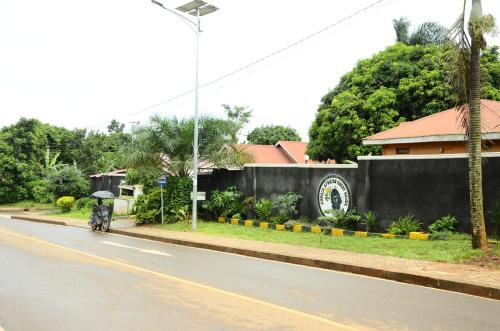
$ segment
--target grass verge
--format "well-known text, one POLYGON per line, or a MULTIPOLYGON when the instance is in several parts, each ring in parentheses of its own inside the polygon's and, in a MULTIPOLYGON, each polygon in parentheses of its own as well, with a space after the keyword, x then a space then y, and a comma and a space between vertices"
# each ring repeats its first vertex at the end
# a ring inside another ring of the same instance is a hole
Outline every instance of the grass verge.
POLYGON ((59 211, 55 211, 51 213, 46 214, 46 216, 52 216, 60 218, 67 218, 76 219, 87 220, 88 222, 91 212, 92 211, 84 209, 78 210, 73 208, 70 212, 66 213, 62 213, 59 211))
POLYGON ((27 200, 28 201, 23 201, 15 203, 10 204, 6 204, 0 205, 0 208, 20 208, 41 209, 53 209, 55 208, 53 204, 45 204, 27 200))
MULTIPOLYGON (((198 221, 197 233, 235 238, 287 244, 331 249, 354 252, 374 254, 421 260, 455 263, 466 261, 483 256, 483 252, 471 249, 470 240, 463 239, 453 240, 443 240, 423 241, 403 239, 388 239, 371 237, 365 238, 349 237, 334 237, 326 235, 311 233, 294 233, 287 231, 279 231, 211 222, 198 221)), ((182 231, 187 232, 191 231, 187 223, 180 223, 155 225, 156 228, 175 231, 182 231)), ((493 252, 500 255, 500 248, 497 244, 493 252)))

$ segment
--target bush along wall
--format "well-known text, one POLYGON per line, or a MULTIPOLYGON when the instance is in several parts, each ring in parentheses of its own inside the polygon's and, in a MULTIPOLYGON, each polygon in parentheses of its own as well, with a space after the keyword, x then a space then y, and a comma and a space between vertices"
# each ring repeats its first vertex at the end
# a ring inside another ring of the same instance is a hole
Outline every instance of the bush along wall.
MULTIPOLYGON (((164 202, 164 206, 163 210, 164 214, 164 222, 171 223, 177 221, 176 215, 178 215, 179 210, 188 208, 189 211, 191 207, 191 201, 192 181, 190 177, 169 177, 168 184, 163 190, 164 202)), ((157 223, 161 222, 161 190, 159 188, 152 190, 149 194, 140 196, 136 202, 134 207, 136 215, 136 221, 138 224, 149 223, 157 223)))

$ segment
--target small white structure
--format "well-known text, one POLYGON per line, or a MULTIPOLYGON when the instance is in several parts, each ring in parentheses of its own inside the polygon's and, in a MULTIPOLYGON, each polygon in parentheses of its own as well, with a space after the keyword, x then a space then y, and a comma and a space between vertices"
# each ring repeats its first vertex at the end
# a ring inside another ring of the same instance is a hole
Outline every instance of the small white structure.
POLYGON ((123 185, 119 185, 120 192, 119 197, 114 199, 113 212, 117 215, 127 215, 131 213, 136 200, 139 196, 143 194, 143 185, 127 185, 121 184, 123 185))

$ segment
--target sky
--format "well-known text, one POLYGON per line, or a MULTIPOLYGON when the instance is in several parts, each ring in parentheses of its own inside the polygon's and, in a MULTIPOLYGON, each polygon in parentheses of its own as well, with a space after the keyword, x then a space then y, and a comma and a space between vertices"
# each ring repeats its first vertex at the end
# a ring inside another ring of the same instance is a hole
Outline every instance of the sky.
MULTIPOLYGON (((190 117, 194 115, 195 59, 195 34, 182 20, 148 0, 22 0, 0 0, 0 127, 17 122, 21 117, 34 118, 53 125, 104 131, 113 118, 125 124, 128 131, 137 123, 146 124, 151 115, 190 117)), ((200 115, 225 116, 221 105, 246 106, 253 110, 251 121, 243 131, 243 135, 262 125, 285 125, 297 129, 304 141, 308 141, 308 130, 313 120, 322 96, 335 87, 342 75, 350 71, 360 59, 368 58, 396 41, 391 19, 405 16, 415 24, 434 20, 448 27, 459 17, 462 0, 359 0, 351 1, 329 0, 211 0, 219 10, 202 18, 199 65, 200 85, 204 85, 230 73, 237 72, 200 89, 200 115), (375 5, 350 19, 345 18, 375 3, 375 5), (291 47, 287 47, 324 29, 326 30, 291 47)), ((500 18, 500 0, 483 0, 483 12, 500 18)), ((173 9, 188 1, 163 0, 164 6, 173 9)), ((500 45, 500 37, 487 38, 490 45, 500 45)))

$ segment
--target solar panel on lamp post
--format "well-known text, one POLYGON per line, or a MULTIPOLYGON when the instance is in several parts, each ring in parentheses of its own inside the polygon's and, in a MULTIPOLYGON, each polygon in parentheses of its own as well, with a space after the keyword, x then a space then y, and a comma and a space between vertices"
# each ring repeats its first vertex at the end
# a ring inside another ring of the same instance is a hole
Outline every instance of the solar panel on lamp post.
POLYGON ((199 37, 201 32, 200 23, 200 17, 215 12, 218 8, 201 0, 195 0, 176 8, 176 10, 182 13, 177 12, 166 7, 160 2, 156 0, 150 0, 155 4, 179 17, 190 26, 195 33, 196 37, 195 70, 195 105, 194 128, 193 155, 193 171, 192 178, 193 184, 192 201, 192 229, 196 231, 197 225, 197 199, 198 177, 198 160, 199 156, 198 145, 198 134, 199 118, 198 114, 199 96, 199 37), (183 14, 188 14, 196 17, 196 20, 194 21, 184 16, 183 14))

